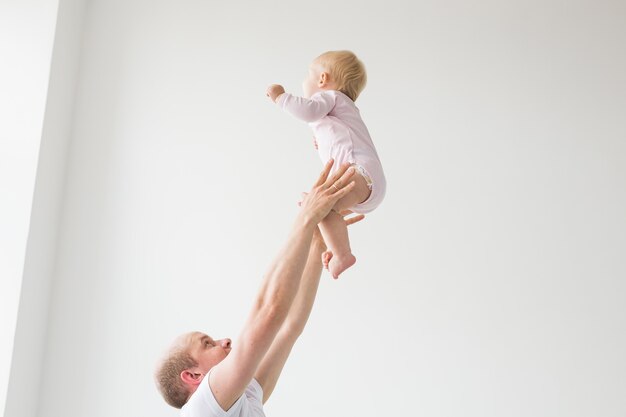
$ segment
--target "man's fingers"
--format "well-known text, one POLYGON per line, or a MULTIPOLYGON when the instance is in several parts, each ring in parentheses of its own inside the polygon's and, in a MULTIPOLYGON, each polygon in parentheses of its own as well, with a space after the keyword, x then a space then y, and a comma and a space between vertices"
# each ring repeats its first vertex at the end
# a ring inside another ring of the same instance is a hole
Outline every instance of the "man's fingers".
POLYGON ((301 195, 301 199, 302 200, 298 201, 298 206, 301 206, 303 201, 307 197, 308 193, 304 192, 302 192, 301 195))
POLYGON ((333 181, 328 185, 335 191, 342 189, 350 183, 350 178, 355 174, 355 169, 349 165, 345 166, 343 164, 341 168, 333 177, 333 181))
MULTIPOLYGON (((351 181, 351 182, 344 186, 340 189, 332 194, 332 198, 336 201, 340 199, 346 195, 351 191, 353 190, 356 184, 355 181, 351 181)), ((333 190, 336 188, 332 187, 330 188, 333 190)))
POLYGON ((334 162, 333 158, 328 160, 326 164, 318 179, 314 185, 314 187, 316 187, 321 185, 325 183, 327 179, 334 162))
POLYGON ((339 168, 333 175, 332 177, 327 179, 326 182, 327 187, 332 187, 332 185, 336 185, 337 188, 341 188, 347 183, 347 179, 351 177, 354 173, 354 170, 349 163, 343 163, 339 168))
POLYGON ((360 221, 364 219, 365 217, 365 215, 361 214, 358 215, 350 218, 344 218, 346 225, 351 225, 360 221))

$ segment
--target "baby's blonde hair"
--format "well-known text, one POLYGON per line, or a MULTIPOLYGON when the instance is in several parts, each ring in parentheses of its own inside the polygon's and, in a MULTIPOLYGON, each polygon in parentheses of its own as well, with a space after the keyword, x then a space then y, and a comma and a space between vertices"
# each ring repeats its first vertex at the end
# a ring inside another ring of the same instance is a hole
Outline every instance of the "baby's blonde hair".
POLYGON ((314 61, 325 67, 323 68, 329 72, 331 79, 337 83, 337 89, 355 101, 366 85, 367 77, 365 68, 362 62, 356 56, 353 52, 345 50, 340 51, 330 51, 323 53, 314 61))

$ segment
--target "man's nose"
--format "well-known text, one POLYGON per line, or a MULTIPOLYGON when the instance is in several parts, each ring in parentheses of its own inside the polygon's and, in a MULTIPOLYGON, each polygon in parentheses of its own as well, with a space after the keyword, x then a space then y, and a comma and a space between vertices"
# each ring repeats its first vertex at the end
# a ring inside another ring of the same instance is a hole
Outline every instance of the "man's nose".
POLYGON ((223 348, 230 348, 231 346, 231 339, 227 338, 220 340, 220 346, 223 348))

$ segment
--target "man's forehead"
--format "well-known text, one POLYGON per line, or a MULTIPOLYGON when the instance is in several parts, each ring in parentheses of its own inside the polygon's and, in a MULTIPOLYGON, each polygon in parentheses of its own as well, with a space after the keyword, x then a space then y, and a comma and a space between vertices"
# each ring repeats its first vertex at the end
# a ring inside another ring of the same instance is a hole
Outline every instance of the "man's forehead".
POLYGON ((209 336, 204 333, 197 331, 190 332, 179 336, 175 341, 174 345, 178 347, 186 347, 194 342, 209 336))

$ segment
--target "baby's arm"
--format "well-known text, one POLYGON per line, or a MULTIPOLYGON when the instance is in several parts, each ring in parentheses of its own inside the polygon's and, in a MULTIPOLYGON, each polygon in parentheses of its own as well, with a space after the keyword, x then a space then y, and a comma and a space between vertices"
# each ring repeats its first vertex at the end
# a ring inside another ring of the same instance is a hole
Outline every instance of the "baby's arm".
POLYGON ((306 122, 313 122, 318 120, 325 116, 334 108, 335 102, 335 96, 324 92, 318 93, 314 95, 309 99, 292 95, 285 92, 281 85, 273 85, 268 88, 267 95, 283 109, 295 117, 306 122))
POLYGON ((335 99, 334 95, 322 93, 316 94, 309 99, 292 95, 288 93, 283 93, 278 98, 276 102, 283 109, 295 117, 308 123, 316 121, 327 115, 334 107, 335 103, 335 99))

